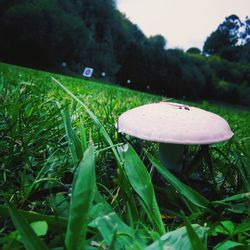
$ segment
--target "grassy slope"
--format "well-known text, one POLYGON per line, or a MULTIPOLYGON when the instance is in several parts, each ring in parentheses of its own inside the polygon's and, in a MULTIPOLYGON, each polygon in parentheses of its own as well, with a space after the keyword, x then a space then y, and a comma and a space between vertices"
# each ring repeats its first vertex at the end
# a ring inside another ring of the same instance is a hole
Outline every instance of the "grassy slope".
MULTIPOLYGON (((98 188, 108 201, 115 200, 114 206, 122 219, 127 220, 127 216, 124 212, 123 201, 123 192, 112 194, 115 190, 126 189, 114 174, 114 164, 112 155, 105 149, 108 145, 103 142, 98 130, 91 126, 89 117, 84 115, 82 107, 75 105, 71 98, 61 91, 51 79, 51 74, 64 84, 86 104, 100 119, 115 143, 119 143, 121 138, 116 138, 117 133, 114 126, 118 116, 124 111, 141 104, 160 101, 163 97, 133 91, 108 84, 75 78, 4 64, 0 64, 0 92, 2 96, 1 117, 6 120, 0 121, 2 140, 0 146, 0 152, 3 162, 1 171, 5 173, 0 182, 4 195, 12 200, 15 205, 27 211, 32 204, 32 210, 45 214, 51 214, 52 210, 56 209, 56 213, 61 214, 60 208, 61 200, 57 201, 48 194, 44 197, 42 192, 53 188, 67 188, 72 182, 72 169, 74 169, 75 161, 71 150, 72 146, 71 142, 66 140, 65 133, 66 125, 63 125, 62 114, 67 115, 67 108, 59 109, 58 106, 63 105, 66 98, 70 100, 69 111, 74 129, 79 133, 80 124, 86 125, 87 135, 91 135, 98 153, 96 157, 97 165, 97 178, 98 188), (40 176, 41 166, 46 167, 40 176), (51 181, 46 181, 48 176, 51 181)), ((249 155, 243 157, 243 151, 236 147, 238 141, 244 141, 249 150, 250 143, 249 132, 250 112, 234 107, 211 104, 205 101, 201 103, 189 103, 215 112, 227 119, 236 135, 230 148, 230 143, 220 144, 223 155, 217 154, 217 151, 213 151, 214 161, 218 173, 227 176, 225 184, 221 189, 220 196, 211 195, 213 200, 226 197, 246 190, 249 186, 245 169, 248 169, 249 155), (243 182, 245 188, 241 188, 243 182), (224 191, 228 191, 225 195, 224 191)), ((162 211, 179 210, 178 200, 175 196, 175 188, 167 194, 158 190, 158 198, 162 211)), ((209 227, 217 225, 217 221, 208 219, 207 214, 201 216, 193 214, 196 210, 191 213, 193 222, 203 225, 206 221, 209 227)), ((244 211, 240 215, 221 212, 221 220, 231 220, 237 224, 247 218, 244 211)), ((179 222, 173 223, 171 218, 166 222, 168 227, 174 229, 180 226, 179 222)), ((130 165, 136 164, 136 168, 126 168, 130 170, 137 169, 139 164, 135 163, 136 155, 130 159, 130 165)), ((139 223, 149 224, 144 214, 140 219, 139 223)), ((144 178, 138 178, 139 184, 143 185, 144 178)), ((58 193, 57 189, 53 192, 56 198, 58 193)), ((215 245, 220 238, 210 244, 215 245)), ((11 226, 8 224, 5 235, 11 226)), ((46 241, 50 243, 50 235, 46 241)), ((140 213, 146 209, 139 209, 140 213)), ((137 214, 130 213, 137 218, 137 214)))
MULTIPOLYGON (((169 100, 172 98, 158 96, 131 90, 101 82, 59 75, 41 71, 5 64, 0 64, 0 72, 2 81, 9 80, 19 82, 26 82, 39 83, 53 85, 53 83, 50 77, 52 75, 68 87, 71 91, 82 99, 99 117, 104 122, 115 122, 118 116, 123 112, 131 108, 147 103, 156 102, 162 100, 169 100)), ((227 120, 234 133, 237 140, 243 140, 247 142, 250 140, 250 112, 245 109, 241 109, 237 107, 219 104, 212 104, 206 101, 198 103, 187 102, 188 104, 200 107, 218 114, 227 120)), ((172 100, 173 101, 183 102, 184 101, 172 100)), ((51 94, 58 95, 55 92, 51 94)))

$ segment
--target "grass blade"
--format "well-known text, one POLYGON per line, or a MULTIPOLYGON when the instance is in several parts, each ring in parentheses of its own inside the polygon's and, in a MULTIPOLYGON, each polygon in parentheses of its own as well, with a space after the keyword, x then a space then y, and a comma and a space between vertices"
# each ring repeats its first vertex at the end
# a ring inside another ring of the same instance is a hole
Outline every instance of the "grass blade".
POLYGON ((227 209, 234 213, 242 213, 249 214, 250 193, 250 192, 247 193, 239 194, 238 194, 228 197, 224 199, 211 202, 215 207, 220 206, 225 207, 223 208, 228 207, 227 209))
POLYGON ((74 131, 71 124, 71 120, 68 106, 66 104, 66 106, 62 113, 63 117, 64 125, 66 133, 69 143, 69 147, 73 160, 74 164, 76 164, 81 158, 83 154, 82 148, 80 140, 74 131))
POLYGON ((80 105, 83 107, 98 129, 110 147, 113 152, 114 155, 119 169, 120 179, 119 177, 120 185, 122 188, 123 186, 123 191, 133 213, 134 218, 138 218, 138 214, 135 200, 129 186, 129 183, 123 168, 123 163, 117 150, 117 149, 114 144, 108 133, 100 121, 93 112, 89 109, 85 103, 84 103, 61 83, 56 79, 53 77, 51 77, 54 82, 64 91, 71 97, 80 105))
POLYGON ((85 150, 86 150, 88 146, 87 145, 87 140, 86 131, 83 120, 81 117, 80 122, 80 129, 79 127, 80 131, 80 139, 83 152, 85 152, 85 150))
POLYGON ((18 210, 11 205, 9 205, 9 214, 11 218, 13 223, 20 234, 21 238, 22 238, 22 242, 27 250, 44 250, 48 249, 46 246, 35 233, 29 224, 18 212, 18 210))
MULTIPOLYGON (((198 235, 196 231, 193 227, 189 221, 186 217, 184 217, 184 221, 186 226, 187 233, 191 244, 192 249, 194 250, 198 249, 201 250, 205 250, 207 249, 198 235)), ((204 238, 204 236, 205 235, 200 235, 203 236, 202 238, 204 238)))
POLYGON ((248 193, 237 194, 226 198, 220 201, 223 202, 238 201, 238 200, 247 199, 249 200, 250 198, 250 192, 246 192, 248 193))
MULTIPOLYGON (((71 92, 62 84, 56 79, 54 77, 50 77, 52 78, 54 82, 56 82, 59 87, 61 88, 70 96, 79 104, 84 108, 95 124, 110 146, 113 146, 113 143, 110 137, 105 129, 102 124, 92 111, 77 97, 71 92)), ((119 155, 115 147, 112 147, 113 152, 116 158, 121 163, 119 155)))
MULTIPOLYGON (((140 197, 144 203, 149 212, 152 219, 157 232, 161 235, 165 233, 164 225, 162 221, 160 211, 156 199, 152 182, 149 174, 145 166, 138 155, 133 148, 129 145, 127 149, 124 153, 124 167, 127 175, 132 187, 135 191, 140 197)), ((125 145, 126 146, 129 144, 125 145)))
POLYGON ((49 165, 51 158, 52 160, 55 154, 56 154, 58 150, 55 150, 49 157, 45 163, 44 164, 44 165, 39 171, 37 175, 27 191, 26 191, 25 195, 25 199, 23 200, 25 200, 30 197, 30 196, 32 193, 37 187, 37 186, 41 179, 45 178, 45 176, 49 170, 51 166, 50 167, 50 163, 49 165))
POLYGON ((202 208, 208 209, 210 210, 209 204, 210 205, 209 201, 203 196, 188 186, 183 183, 177 178, 165 167, 157 160, 152 156, 148 154, 150 160, 157 170, 158 170, 168 183, 169 183, 180 193, 187 199, 194 204, 202 208))
POLYGON ((84 249, 85 240, 87 229, 88 217, 92 203, 94 199, 96 187, 95 166, 94 145, 92 144, 86 151, 82 160, 79 164, 79 169, 76 173, 72 194, 70 209, 69 214, 69 218, 65 240, 65 244, 68 250, 84 249))

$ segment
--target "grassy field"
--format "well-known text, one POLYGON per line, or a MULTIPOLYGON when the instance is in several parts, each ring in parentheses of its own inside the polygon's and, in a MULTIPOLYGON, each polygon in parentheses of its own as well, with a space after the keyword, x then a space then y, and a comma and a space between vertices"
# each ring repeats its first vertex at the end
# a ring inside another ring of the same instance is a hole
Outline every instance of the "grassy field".
POLYGON ((58 75, 0 63, 0 184, 1 188, 0 205, 1 226, 0 243, 3 249, 90 249, 175 249, 228 249, 232 247, 246 247, 250 245, 249 200, 250 170, 250 112, 244 108, 212 104, 206 101, 199 103, 185 103, 217 113, 226 119, 235 135, 230 141, 211 146, 204 157, 196 157, 201 151, 199 146, 190 146, 185 160, 191 164, 193 172, 198 172, 202 178, 202 182, 196 182, 184 177, 177 178, 157 161, 157 144, 145 142, 118 134, 115 127, 118 116, 124 111, 143 104, 171 99, 130 90, 109 84, 58 75))

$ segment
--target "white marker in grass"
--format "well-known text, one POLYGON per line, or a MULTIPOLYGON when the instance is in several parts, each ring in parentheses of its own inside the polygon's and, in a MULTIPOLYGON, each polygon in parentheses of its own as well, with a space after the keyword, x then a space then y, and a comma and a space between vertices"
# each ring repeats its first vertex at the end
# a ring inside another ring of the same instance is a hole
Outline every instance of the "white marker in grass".
POLYGON ((85 77, 91 78, 90 77, 92 76, 93 72, 93 68, 86 67, 84 70, 83 75, 85 77))

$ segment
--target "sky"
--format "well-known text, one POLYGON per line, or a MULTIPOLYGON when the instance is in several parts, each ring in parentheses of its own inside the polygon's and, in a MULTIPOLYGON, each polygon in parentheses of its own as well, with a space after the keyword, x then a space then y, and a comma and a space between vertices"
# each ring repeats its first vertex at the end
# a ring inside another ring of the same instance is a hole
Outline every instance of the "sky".
POLYGON ((128 19, 135 24, 137 24, 147 37, 158 34, 160 34, 164 36, 167 41, 167 48, 181 48, 185 50, 191 47, 199 47, 201 50, 206 39, 211 33, 217 29, 218 25, 224 21, 225 17, 235 13, 243 22, 246 16, 250 16, 250 0, 117 0, 117 6, 120 11, 125 14, 128 19))

